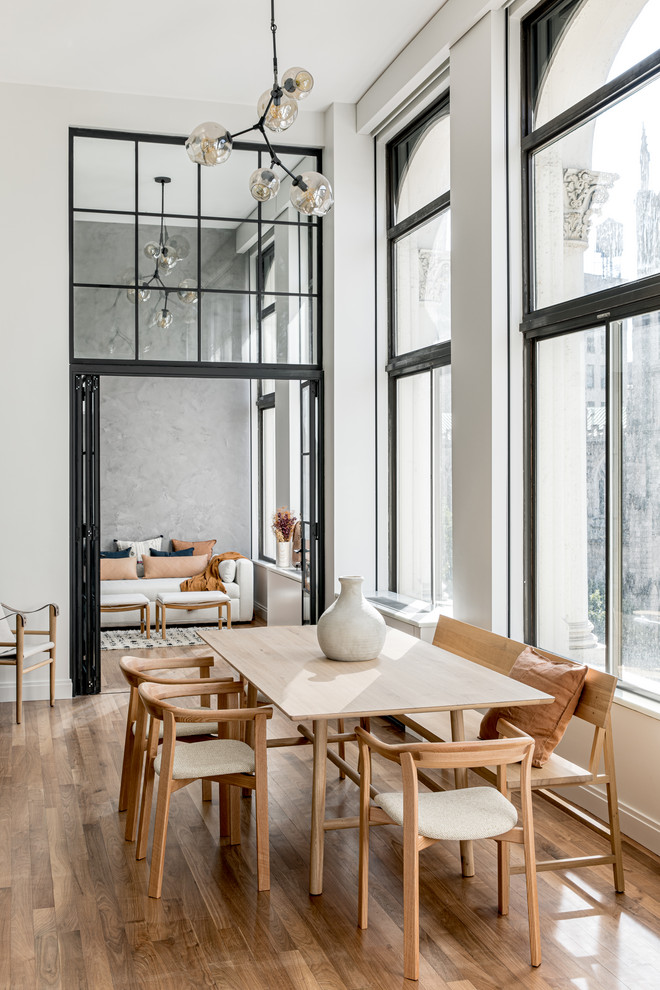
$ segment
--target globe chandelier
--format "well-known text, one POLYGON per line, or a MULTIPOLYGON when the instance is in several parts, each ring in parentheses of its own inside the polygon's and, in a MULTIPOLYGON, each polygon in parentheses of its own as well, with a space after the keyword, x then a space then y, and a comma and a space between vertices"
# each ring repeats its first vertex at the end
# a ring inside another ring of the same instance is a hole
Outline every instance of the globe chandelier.
MULTIPOLYGON (((164 303, 161 309, 156 308, 151 323, 161 329, 168 329, 173 321, 173 315, 167 306, 170 293, 176 291, 180 301, 186 304, 193 304, 197 302, 196 282, 188 278, 183 279, 177 288, 165 285, 161 274, 168 275, 179 262, 185 260, 190 252, 190 245, 187 239, 181 235, 170 238, 165 221, 165 186, 171 182, 171 178, 166 176, 156 176, 153 180, 161 185, 161 203, 160 230, 158 243, 151 241, 146 244, 143 252, 146 257, 155 263, 154 274, 143 280, 138 280, 137 288, 131 287, 126 291, 130 302, 134 302, 137 293, 138 302, 145 303, 150 299, 152 289, 164 293, 164 303)), ((127 273, 128 280, 133 281, 133 273, 127 273)))
POLYGON ((326 216, 333 204, 333 193, 328 179, 319 172, 309 171, 296 175, 283 164, 274 150, 266 133, 266 128, 275 133, 286 131, 296 120, 299 102, 308 96, 314 85, 312 74, 300 67, 293 67, 285 71, 279 80, 276 40, 277 26, 275 22, 274 0, 271 0, 271 27, 273 50, 273 85, 260 96, 257 104, 258 122, 233 135, 221 124, 209 121, 201 124, 193 130, 186 142, 187 153, 193 162, 205 166, 214 166, 225 162, 231 154, 234 139, 253 130, 261 134, 270 157, 270 167, 257 168, 249 177, 249 187, 253 198, 259 202, 266 202, 276 196, 280 187, 280 180, 273 168, 280 168, 293 180, 289 199, 297 211, 306 215, 326 216))

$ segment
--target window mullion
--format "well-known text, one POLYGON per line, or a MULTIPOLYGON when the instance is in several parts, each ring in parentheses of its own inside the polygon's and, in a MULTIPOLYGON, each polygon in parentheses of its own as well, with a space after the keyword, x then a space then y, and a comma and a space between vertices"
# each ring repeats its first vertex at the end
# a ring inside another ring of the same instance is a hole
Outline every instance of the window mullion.
POLYGON ((431 576, 430 600, 431 606, 435 605, 437 580, 436 573, 437 568, 435 508, 436 502, 436 476, 434 422, 435 422, 436 386, 434 370, 429 370, 430 380, 430 419, 429 440, 430 448, 429 452, 430 462, 430 542, 431 564, 430 572, 431 576))

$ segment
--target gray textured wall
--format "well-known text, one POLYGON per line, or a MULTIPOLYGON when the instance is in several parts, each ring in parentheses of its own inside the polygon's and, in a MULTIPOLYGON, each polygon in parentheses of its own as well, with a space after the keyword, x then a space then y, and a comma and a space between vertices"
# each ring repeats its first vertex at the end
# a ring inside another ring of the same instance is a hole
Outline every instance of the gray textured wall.
POLYGON ((100 452, 101 500, 101 549, 115 549, 113 539, 144 539, 163 533, 163 549, 169 549, 170 538, 193 540, 217 538, 216 551, 236 550, 250 557, 250 520, 251 514, 249 381, 120 377, 104 376, 101 380, 100 452))

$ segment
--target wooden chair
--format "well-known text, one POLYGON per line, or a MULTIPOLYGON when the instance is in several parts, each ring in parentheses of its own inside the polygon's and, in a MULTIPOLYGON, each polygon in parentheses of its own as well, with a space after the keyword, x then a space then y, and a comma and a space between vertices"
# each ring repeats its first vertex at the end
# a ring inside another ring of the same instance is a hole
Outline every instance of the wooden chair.
MULTIPOLYGON (((536 861, 537 870, 564 870, 611 864, 615 891, 624 892, 625 885, 615 769, 611 711, 617 680, 614 675, 590 667, 573 717, 593 727, 584 750, 584 760, 576 764, 554 753, 541 768, 532 768, 531 781, 532 790, 581 821, 608 841, 610 853, 536 861), (551 789, 586 785, 605 785, 608 821, 605 825, 597 818, 560 797, 551 789)), ((526 648, 525 644, 452 618, 440 616, 433 640, 434 645, 504 674, 508 674, 520 653, 526 648)), ((451 726, 446 712, 402 715, 401 722, 431 742, 451 739, 451 726)), ((476 738, 483 712, 464 712, 465 737, 476 738)), ((519 785, 516 767, 510 767, 508 785, 514 791, 519 785)), ((485 767, 476 771, 491 783, 494 778, 492 771, 485 767)), ((570 662, 547 651, 535 647, 542 656, 570 662)), ((522 872, 522 867, 512 866, 511 873, 522 872)))
POLYGON ((240 788, 255 790, 258 890, 270 890, 266 721, 272 717, 272 708, 226 708, 230 698, 239 706, 241 687, 239 682, 207 681, 202 688, 197 684, 178 686, 142 683, 138 689, 143 705, 151 717, 138 832, 137 859, 145 858, 146 853, 154 780, 158 775, 159 781, 148 895, 156 898, 161 896, 166 838, 171 794, 197 779, 214 781, 227 786, 230 800, 230 843, 240 843, 240 788), (179 723, 200 724, 210 721, 216 722, 221 737, 199 742, 177 743, 176 728, 179 723), (169 703, 166 699, 203 696, 210 693, 218 696, 218 709, 181 708, 169 703), (241 724, 253 726, 251 746, 238 737, 241 724), (160 722, 164 725, 162 752, 157 756, 160 722))
POLYGON ((359 727, 355 729, 360 751, 359 886, 358 922, 360 928, 366 928, 368 915, 368 881, 369 829, 371 824, 395 824, 403 827, 404 967, 404 978, 414 980, 419 979, 419 852, 437 841, 492 838, 498 842, 498 908, 501 915, 509 914, 509 875, 502 849, 512 842, 522 843, 525 857, 529 934, 532 966, 540 966, 541 956, 530 776, 534 740, 502 719, 498 721, 498 732, 507 738, 484 741, 387 745, 359 727), (418 794, 418 769, 448 769, 480 767, 485 764, 497 767, 497 789, 489 786, 418 794), (373 793, 375 806, 371 804, 371 751, 401 766, 403 791, 395 793, 373 793), (522 826, 517 826, 518 814, 508 798, 506 766, 520 763, 522 826))
MULTIPOLYGON (((120 668, 130 687, 118 808, 119 813, 128 809, 125 831, 126 841, 136 841, 140 793, 147 739, 148 719, 146 711, 139 698, 138 689, 140 683, 147 682, 166 684, 192 684, 208 679, 215 661, 214 655, 205 656, 145 659, 127 656, 120 659, 120 668), (187 676, 182 672, 196 669, 200 670, 198 679, 187 676), (159 674, 154 671, 182 671, 179 676, 159 674)), ((217 733, 217 722, 200 723, 181 723, 177 725, 177 737, 191 740, 206 739, 217 733)), ((202 788, 203 800, 211 800, 211 782, 203 781, 202 788)), ((210 707, 210 695, 202 696, 202 707, 210 707)))
POLYGON ((50 706, 53 707, 55 694, 56 624, 59 608, 54 604, 48 604, 32 610, 17 610, 0 603, 0 665, 10 665, 16 668, 16 724, 22 723, 23 675, 46 665, 50 665, 50 680, 49 684, 50 706), (49 608, 49 630, 26 629, 27 616, 42 611, 49 608), (25 636, 38 636, 47 637, 48 641, 25 649, 25 636), (46 653, 46 658, 27 667, 24 666, 25 660, 46 653), (8 619, 15 616, 15 630, 11 629, 8 619))

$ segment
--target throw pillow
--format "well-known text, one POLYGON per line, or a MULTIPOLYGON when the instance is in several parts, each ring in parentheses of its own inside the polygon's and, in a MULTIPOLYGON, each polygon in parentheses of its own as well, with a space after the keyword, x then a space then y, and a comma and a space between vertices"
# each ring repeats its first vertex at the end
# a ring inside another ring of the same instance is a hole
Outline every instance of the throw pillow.
POLYGON ((178 551, 192 547, 194 556, 206 554, 210 556, 217 541, 216 539, 195 542, 191 541, 184 541, 173 539, 171 540, 173 551, 178 551))
POLYGON ((152 548, 149 549, 149 555, 152 556, 164 557, 181 556, 193 556, 193 546, 187 549, 176 551, 163 551, 152 548))
POLYGON ((109 558, 109 559, 116 558, 125 558, 130 556, 130 548, 124 550, 112 551, 100 551, 100 559, 109 558))
POLYGON ((490 709, 485 715, 480 726, 479 737, 483 739, 497 738, 497 722, 500 716, 535 738, 533 761, 534 767, 541 767, 548 759, 561 739, 576 708, 586 677, 587 667, 573 662, 550 659, 528 646, 518 657, 509 673, 510 677, 554 696, 554 702, 530 706, 490 709))
POLYGON ((144 556, 143 561, 145 579, 162 578, 186 578, 194 576, 203 572, 208 562, 208 555, 193 555, 185 557, 158 557, 144 556))
POLYGON ((135 557, 120 558, 104 558, 100 560, 100 578, 102 581, 111 580, 137 580, 137 561, 135 557))
POLYGON ((230 583, 234 581, 236 570, 236 560, 224 560, 219 563, 218 570, 219 576, 223 583, 230 583))
POLYGON ((123 541, 114 539, 118 550, 129 548, 131 557, 137 557, 139 562, 147 554, 149 549, 152 548, 159 550, 161 549, 163 536, 162 535, 147 540, 137 541, 123 541))

